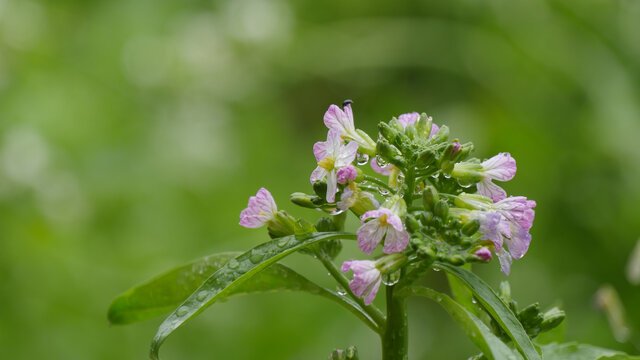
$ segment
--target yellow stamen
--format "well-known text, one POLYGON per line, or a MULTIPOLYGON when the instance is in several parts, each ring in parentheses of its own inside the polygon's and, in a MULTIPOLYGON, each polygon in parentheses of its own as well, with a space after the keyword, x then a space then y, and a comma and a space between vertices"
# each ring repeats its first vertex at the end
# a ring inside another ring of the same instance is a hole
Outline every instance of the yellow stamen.
POLYGON ((327 157, 317 163, 319 167, 320 167, 328 171, 329 171, 333 170, 335 165, 335 161, 334 159, 330 157, 327 157))
POLYGON ((388 217, 388 215, 386 214, 384 214, 378 218, 379 222, 380 222, 380 226, 384 226, 389 225, 387 221, 388 217))

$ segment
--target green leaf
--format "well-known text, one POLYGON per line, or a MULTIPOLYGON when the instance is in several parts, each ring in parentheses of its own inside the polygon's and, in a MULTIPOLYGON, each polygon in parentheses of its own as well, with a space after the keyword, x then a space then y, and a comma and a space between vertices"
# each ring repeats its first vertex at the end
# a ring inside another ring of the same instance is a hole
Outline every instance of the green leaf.
MULTIPOLYGON (((471 311, 474 315, 479 316, 480 310, 477 304, 473 303, 473 295, 469 288, 459 279, 455 276, 451 274, 447 273, 447 278, 452 296, 455 301, 466 308, 466 309, 471 311)), ((471 271, 471 263, 461 266, 470 271, 471 271)))
POLYGON ((541 347, 543 356, 545 360, 640 360, 640 357, 636 356, 631 356, 621 352, 613 350, 605 349, 585 344, 571 343, 560 344, 552 343, 541 347))
POLYGON ((442 306, 463 330, 469 338, 483 353, 488 360, 512 360, 523 359, 518 353, 511 349, 492 333, 490 329, 478 318, 470 311, 447 295, 428 288, 415 286, 402 289, 399 295, 403 296, 412 295, 424 296, 433 300, 442 306))
POLYGON ((510 309, 484 281, 470 271, 457 267, 442 263, 436 263, 434 266, 444 270, 460 279, 473 292, 475 296, 491 316, 495 319, 505 332, 513 341, 515 345, 526 360, 541 360, 541 356, 537 351, 522 325, 510 309))
POLYGON ((348 233, 314 233, 305 235, 293 235, 280 238, 261 244, 229 261, 210 277, 172 313, 164 321, 160 326, 152 342, 150 355, 152 359, 158 359, 158 352, 161 345, 167 337, 186 322, 194 317, 216 301, 227 296, 248 280, 272 264, 297 251, 316 243, 327 240, 340 239, 356 240, 356 235, 348 233))
MULTIPOLYGON (((108 311, 108 319, 111 324, 122 325, 146 320, 166 313, 174 309, 186 299, 208 278, 230 260, 241 254, 240 252, 229 252, 207 256, 171 270, 139 286, 134 287, 116 298, 112 303, 108 311)), ((243 284, 230 291, 226 297, 241 294, 281 290, 298 290, 318 294, 325 290, 284 265, 278 264, 273 264, 243 284)))

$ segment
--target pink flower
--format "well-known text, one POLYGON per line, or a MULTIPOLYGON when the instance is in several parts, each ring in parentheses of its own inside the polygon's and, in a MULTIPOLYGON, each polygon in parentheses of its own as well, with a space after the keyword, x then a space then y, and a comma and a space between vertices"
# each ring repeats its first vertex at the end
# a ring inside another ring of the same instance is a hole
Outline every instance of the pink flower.
POLYGON ((484 261, 488 261, 492 259, 492 255, 490 250, 486 248, 483 247, 475 251, 474 254, 484 261))
POLYGON ((345 211, 351 208, 357 207, 358 209, 362 208, 366 209, 364 212, 373 208, 379 208, 379 203, 371 193, 358 189, 355 183, 350 183, 350 185, 344 188, 343 192, 341 196, 340 200, 337 204, 339 209, 345 211))
POLYGON ((509 153, 501 153, 491 158, 486 160, 481 164, 484 177, 476 186, 479 194, 489 197, 495 202, 506 198, 506 192, 499 186, 493 183, 492 180, 505 181, 511 180, 515 175, 517 169, 515 159, 513 159, 509 153))
POLYGON ((496 254, 499 260, 501 268, 501 270, 505 275, 509 275, 510 273, 511 263, 512 265, 513 260, 512 256, 507 251, 503 249, 502 251, 496 252, 496 254))
POLYGON ((536 201, 530 200, 522 196, 516 196, 514 197, 509 197, 499 201, 492 205, 491 208, 499 213, 508 221, 519 226, 525 230, 529 230, 532 226, 536 212, 532 209, 536 206, 536 201))
POLYGON ((324 123, 329 129, 338 131, 342 138, 351 140, 357 143, 362 151, 371 155, 375 154, 376 143, 364 132, 355 128, 354 123, 353 114, 351 106, 351 101, 346 100, 344 104, 344 111, 335 105, 331 105, 325 113, 324 116, 324 123))
POLYGON ((257 228, 263 226, 268 222, 274 219, 278 210, 274 200, 270 192, 264 188, 260 188, 255 196, 250 197, 247 208, 242 211, 240 215, 240 220, 239 224, 247 228, 257 228))
POLYGON ((363 260, 359 261, 355 260, 353 261, 345 261, 341 269, 343 273, 353 269, 354 275, 353 280, 349 282, 349 286, 353 293, 358 297, 366 296, 364 300, 365 305, 368 305, 372 303, 376 295, 381 283, 381 272, 377 269, 375 261, 363 260))
POLYGON ((338 180, 337 173, 339 170, 348 166, 354 161, 358 148, 358 144, 354 142, 344 145, 339 132, 333 129, 328 131, 327 142, 318 142, 314 145, 313 149, 318 165, 311 175, 310 180, 312 184, 326 178, 327 188, 326 200, 329 202, 334 202, 337 191, 337 184, 338 180))
POLYGON ((357 176, 357 172, 356 168, 352 165, 349 165, 345 167, 338 170, 337 175, 337 182, 342 185, 346 184, 351 181, 355 180, 357 176))
POLYGON ((494 244, 497 249, 501 249, 503 241, 502 240, 502 236, 499 230, 499 225, 501 221, 502 217, 499 213, 492 211, 479 211, 475 210, 477 211, 472 211, 472 219, 478 220, 480 224, 478 231, 483 237, 480 239, 484 239, 491 240, 494 244))
POLYGON ((410 237, 403 224, 399 216, 393 213, 390 209, 382 208, 366 212, 361 219, 363 224, 357 232, 358 244, 361 250, 370 255, 384 238, 383 252, 389 254, 404 250, 408 244, 410 237), (372 220, 365 222, 366 220, 372 218, 372 220))
POLYGON ((398 117, 398 121, 402 124, 403 128, 405 128, 410 125, 415 123, 420 117, 420 114, 416 112, 411 112, 413 113, 409 113, 403 114, 398 117))

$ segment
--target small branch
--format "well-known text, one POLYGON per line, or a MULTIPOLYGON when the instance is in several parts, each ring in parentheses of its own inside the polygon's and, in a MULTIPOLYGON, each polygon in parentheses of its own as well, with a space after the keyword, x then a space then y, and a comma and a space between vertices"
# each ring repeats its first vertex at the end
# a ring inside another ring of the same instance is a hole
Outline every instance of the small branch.
POLYGON ((364 175, 364 180, 369 181, 382 187, 394 194, 396 193, 396 190, 391 187, 383 181, 375 177, 367 175, 364 175))

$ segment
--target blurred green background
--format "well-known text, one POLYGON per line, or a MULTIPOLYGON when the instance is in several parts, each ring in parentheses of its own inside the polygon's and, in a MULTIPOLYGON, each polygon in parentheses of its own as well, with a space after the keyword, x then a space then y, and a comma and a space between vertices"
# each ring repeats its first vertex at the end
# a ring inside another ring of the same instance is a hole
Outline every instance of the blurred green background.
MULTIPOLYGON (((244 229, 237 225, 240 210, 261 185, 270 189, 281 206, 296 215, 315 219, 320 214, 288 205, 288 193, 309 190, 308 177, 315 165, 311 145, 327 135, 321 118, 328 105, 352 98, 357 126, 373 133, 377 122, 408 111, 427 112, 459 138, 473 141, 480 159, 507 150, 518 160, 518 176, 504 187, 512 194, 525 195, 539 202, 530 253, 514 264, 510 281, 520 305, 540 301, 543 307, 561 305, 567 310, 566 338, 637 353, 633 345, 617 343, 603 314, 594 305, 594 294, 602 284, 610 283, 620 292, 630 323, 640 330, 640 291, 625 278, 625 266, 640 232, 640 2, 634 0, 434 1, 153 0, 67 1, 0 0, 0 357, 8 359, 144 359, 160 319, 124 327, 109 327, 105 315, 110 301, 121 292, 165 270, 209 253, 245 249, 267 239, 265 231, 244 229)), ((245 295, 214 306, 168 339, 162 354, 167 359, 324 359, 333 348, 357 344, 364 359, 379 359, 378 338, 342 308, 306 293, 245 295)), ((411 359, 463 359, 475 353, 472 345, 441 309, 425 300, 411 303, 411 359)), ((323 268, 297 254, 285 262, 321 284, 331 284, 323 268)), ((475 268, 495 286, 504 278, 496 262, 475 268)), ((353 244, 348 244, 341 258, 361 256, 353 244)), ((431 273, 428 282, 443 285, 442 274, 431 273)))

